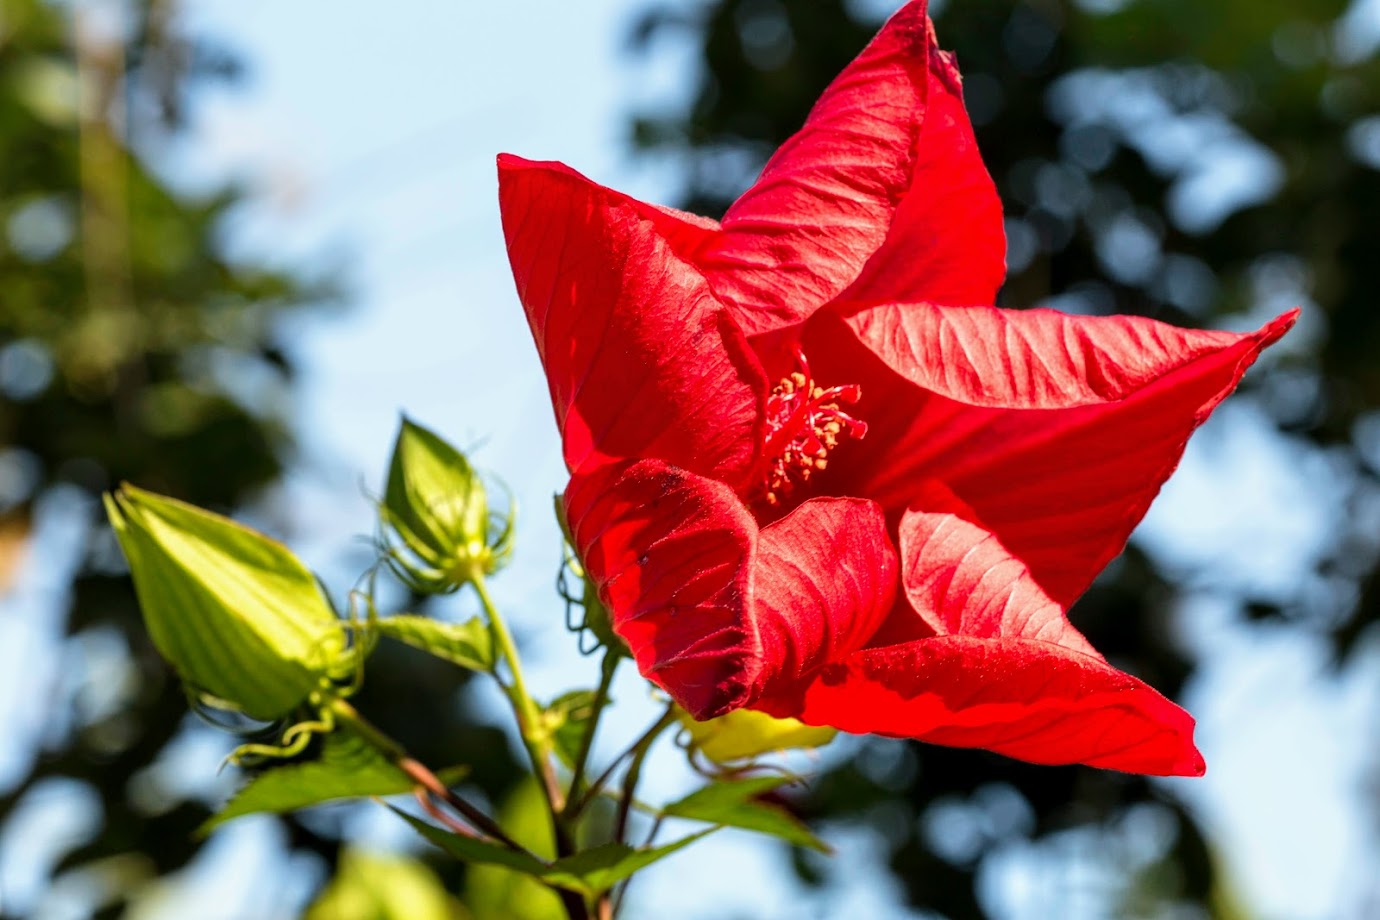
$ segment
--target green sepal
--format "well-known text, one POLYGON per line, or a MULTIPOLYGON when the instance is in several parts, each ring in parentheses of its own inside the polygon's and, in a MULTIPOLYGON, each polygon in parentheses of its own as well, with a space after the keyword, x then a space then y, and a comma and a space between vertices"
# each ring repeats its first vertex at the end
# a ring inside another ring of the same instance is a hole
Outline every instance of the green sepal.
POLYGON ((311 572, 283 545, 230 519, 127 485, 105 499, 107 513, 130 567, 144 618, 153 642, 191 688, 231 704, 253 718, 271 720, 284 716, 330 679, 343 676, 353 664, 345 631, 311 572))
POLYGON ((659 810, 664 815, 753 831, 776 837, 795 845, 827 853, 832 849, 812 833, 807 826, 784 810, 761 801, 758 797, 790 782, 792 778, 779 776, 763 776, 743 780, 715 782, 659 810))
POLYGON ((395 812, 428 840, 456 858, 471 863, 502 865, 540 879, 548 884, 595 897, 642 869, 713 832, 714 827, 662 846, 651 848, 635 848, 619 843, 607 843, 549 863, 499 845, 446 831, 395 808, 395 812))
MULTIPOLYGON (((411 791, 417 784, 372 744, 347 726, 338 724, 336 730, 325 736, 319 757, 308 761, 294 762, 271 768, 257 775, 231 797, 224 807, 200 826, 198 836, 207 834, 226 821, 253 813, 283 813, 339 799, 392 795, 411 791)), ((460 781, 467 772, 466 768, 456 767, 438 774, 442 782, 450 785, 460 781)))
POLYGON ((476 617, 461 623, 446 622, 411 614, 400 614, 372 621, 371 628, 379 634, 399 641, 467 669, 489 672, 493 670, 496 660, 491 631, 482 618, 476 617))

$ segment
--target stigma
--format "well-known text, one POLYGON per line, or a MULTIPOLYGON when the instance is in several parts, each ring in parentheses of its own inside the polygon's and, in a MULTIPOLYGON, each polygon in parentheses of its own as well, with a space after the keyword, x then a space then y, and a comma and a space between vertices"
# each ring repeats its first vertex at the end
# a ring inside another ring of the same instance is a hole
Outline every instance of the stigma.
POLYGON ((799 369, 778 382, 768 398, 766 406, 767 425, 764 452, 767 464, 763 485, 763 500, 770 506, 777 506, 797 487, 827 467, 830 453, 843 439, 861 439, 866 433, 868 425, 843 410, 859 401, 862 391, 856 383, 825 388, 815 383, 803 352, 797 348, 796 356, 799 369))

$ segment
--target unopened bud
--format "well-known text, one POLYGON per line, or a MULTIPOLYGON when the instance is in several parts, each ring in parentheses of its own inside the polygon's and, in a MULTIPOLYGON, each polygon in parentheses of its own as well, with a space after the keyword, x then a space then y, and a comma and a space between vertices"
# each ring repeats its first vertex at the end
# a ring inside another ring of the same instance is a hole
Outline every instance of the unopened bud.
POLYGON ((490 512, 484 483, 463 454, 430 431, 404 418, 393 448, 385 496, 379 507, 381 521, 390 539, 385 543, 389 565, 411 588, 427 594, 453 591, 478 576, 494 574, 511 556, 515 511, 511 503, 505 516, 490 512))
POLYGON ((184 503, 127 486, 105 499, 108 515, 128 562, 148 630, 155 645, 192 689, 210 695, 256 719, 273 720, 289 713, 312 693, 349 670, 351 658, 344 626, 334 613, 313 575, 285 546, 243 525, 184 503))

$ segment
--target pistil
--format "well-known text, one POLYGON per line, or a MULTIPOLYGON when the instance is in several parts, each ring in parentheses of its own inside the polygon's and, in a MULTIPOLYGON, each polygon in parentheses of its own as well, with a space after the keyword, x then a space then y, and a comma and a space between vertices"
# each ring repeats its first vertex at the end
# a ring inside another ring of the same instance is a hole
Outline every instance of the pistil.
POLYGON ((824 388, 815 383, 803 352, 796 350, 800 369, 783 378, 773 389, 767 401, 767 430, 764 453, 768 463, 765 476, 763 500, 769 505, 778 505, 800 484, 809 480, 812 474, 826 469, 830 452, 844 439, 864 437, 867 425, 844 411, 843 406, 856 404, 861 396, 860 386, 850 384, 824 388))

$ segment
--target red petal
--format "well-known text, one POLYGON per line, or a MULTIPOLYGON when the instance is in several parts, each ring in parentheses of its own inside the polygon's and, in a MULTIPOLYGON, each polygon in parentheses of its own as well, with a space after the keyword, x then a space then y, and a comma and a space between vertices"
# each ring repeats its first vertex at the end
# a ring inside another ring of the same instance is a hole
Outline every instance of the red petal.
POLYGON ((767 164, 759 180, 725 214, 722 234, 698 258, 719 297, 736 308, 736 316, 750 335, 795 323, 848 287, 885 238, 892 215, 911 181, 916 160, 916 144, 924 114, 931 38, 924 1, 904 6, 819 98, 802 130, 785 142, 767 164))
POLYGON ((881 509, 871 501, 841 498, 820 498, 806 501, 785 517, 762 529, 753 568, 753 616, 769 673, 764 675, 764 693, 775 693, 812 675, 827 662, 839 660, 867 644, 890 610, 896 595, 898 562, 881 509))
POLYGON ((751 515, 727 486, 656 461, 643 461, 572 477, 564 500, 575 546, 610 613, 614 628, 627 642, 643 675, 659 685, 696 718, 715 717, 786 685, 798 688, 800 676, 863 647, 894 602, 898 564, 878 506, 856 498, 811 500, 760 532, 751 515))
POLYGON ((830 316, 810 324, 807 350, 821 381, 860 383, 863 396, 856 413, 869 424, 867 449, 839 450, 839 462, 830 464, 831 490, 869 496, 891 510, 908 508, 926 479, 939 480, 960 497, 1060 606, 1066 607, 1117 553, 1180 458, 1188 436, 1235 386, 1260 351, 1288 330, 1297 315, 1290 312, 1250 335, 1180 329, 1147 319, 1070 317, 1047 310, 1011 311, 918 304, 865 307, 844 320, 863 347, 852 346, 830 316))
POLYGON ((690 245, 708 231, 679 218, 675 213, 643 204, 595 184, 561 164, 535 163, 504 155, 499 159, 500 201, 509 255, 516 282, 547 375, 569 469, 624 458, 657 457, 685 468, 734 482, 747 474, 759 441, 766 382, 746 340, 726 310, 715 300, 701 274, 675 254, 672 245, 690 245))
POLYGON ((750 559, 757 535, 757 524, 733 492, 723 484, 656 461, 640 461, 586 475, 574 474, 563 498, 574 544, 610 613, 614 629, 627 642, 643 675, 664 689, 696 718, 710 718, 743 705, 761 674, 758 638, 748 624, 750 559))
MULTIPOLYGON (((1203 761, 1192 744, 1192 718, 1142 682, 1110 667, 1067 621, 1061 608, 1040 589, 1024 565, 973 519, 972 511, 940 485, 924 490, 923 506, 906 511, 899 524, 903 586, 923 636, 926 628, 936 635, 864 650, 827 667, 793 697, 781 693, 761 706, 769 712, 855 732, 911 737, 939 744, 982 748, 1038 763, 1079 763, 1133 772, 1198 775, 1203 771, 1203 761)), ((898 632, 893 621, 883 628, 888 635, 898 632)))
POLYGON ((1202 775, 1205 766, 1192 741, 1193 721, 1188 714, 1142 682, 1092 657, 1042 641, 944 636, 858 652, 843 663, 826 669, 792 709, 778 706, 769 712, 857 733, 875 733, 958 747, 976 747, 1041 764, 1080 763, 1095 767, 1156 775, 1202 775))
POLYGON ((941 486, 928 491, 915 506, 905 512, 899 526, 904 591, 915 614, 937 635, 961 635, 984 639, 1018 638, 1052 643, 1102 660, 1100 655, 1068 621, 1062 608, 1044 593, 1023 562, 1011 555, 996 536, 975 522, 972 511, 941 486))
POLYGON ((962 99, 960 77, 952 56, 935 48, 931 56, 928 96, 918 147, 919 156, 908 191, 895 214, 886 241, 870 259, 861 275, 841 297, 856 300, 925 301, 960 304, 992 304, 1005 276, 1005 239, 1001 204, 991 178, 982 161, 962 99))

